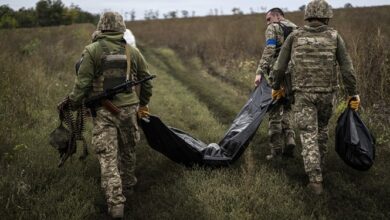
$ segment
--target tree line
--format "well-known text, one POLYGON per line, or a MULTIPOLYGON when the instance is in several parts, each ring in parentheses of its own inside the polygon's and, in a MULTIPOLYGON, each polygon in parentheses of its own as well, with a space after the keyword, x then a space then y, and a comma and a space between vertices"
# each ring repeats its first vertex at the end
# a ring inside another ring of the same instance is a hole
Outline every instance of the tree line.
MULTIPOLYGON (((21 8, 15 11, 7 5, 0 5, 0 28, 36 27, 41 26, 48 26, 67 25, 75 23, 98 23, 99 15, 90 13, 82 10, 79 6, 73 4, 69 7, 66 7, 61 0, 39 0, 36 4, 35 8, 21 8)), ((196 17, 195 11, 182 10, 182 11, 175 10, 162 14, 164 19, 196 17)), ((144 14, 144 20, 151 20, 160 19, 160 14, 158 10, 147 10, 144 14)), ((133 10, 124 13, 124 19, 134 21, 136 18, 136 14, 135 10, 133 10)), ((223 11, 218 9, 210 9, 208 16, 215 16, 224 15, 223 11)), ((250 8, 250 14, 261 13, 266 12, 267 8, 266 7, 262 7, 257 10, 250 8)), ((239 7, 235 7, 231 10, 233 15, 241 15, 245 13, 239 7)), ((352 4, 348 3, 343 7, 348 8, 353 8, 352 4)), ((298 10, 305 11, 305 5, 302 5, 298 10)), ((282 10, 288 11, 287 7, 282 10)))
POLYGON ((94 14, 84 11, 78 6, 73 4, 69 7, 67 7, 63 4, 61 0, 41 0, 36 3, 35 8, 21 8, 18 10, 14 10, 7 5, 0 5, 0 28, 8 28, 29 27, 48 26, 67 25, 75 23, 98 23, 99 15, 94 14))

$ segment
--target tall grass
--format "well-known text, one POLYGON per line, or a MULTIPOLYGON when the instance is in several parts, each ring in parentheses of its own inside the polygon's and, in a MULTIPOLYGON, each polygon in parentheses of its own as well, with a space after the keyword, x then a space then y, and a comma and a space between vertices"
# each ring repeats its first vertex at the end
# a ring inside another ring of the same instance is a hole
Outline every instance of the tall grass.
MULTIPOLYGON (((173 49, 183 57, 197 57, 201 59, 204 66, 208 68, 208 72, 219 76, 226 81, 230 82, 240 88, 250 89, 253 84, 254 76, 258 61, 261 57, 265 41, 264 36, 266 25, 263 13, 255 15, 246 15, 211 17, 168 20, 129 22, 128 26, 132 29, 136 37, 144 42, 149 46, 158 47, 168 47, 173 49)), ((390 103, 390 99, 388 95, 390 91, 387 85, 390 78, 388 74, 389 64, 389 46, 390 28, 388 24, 390 20, 390 6, 347 9, 336 9, 330 24, 338 30, 346 42, 357 72, 358 86, 362 96, 363 105, 369 107, 376 103, 383 102, 390 103)), ((304 25, 302 12, 287 13, 286 17, 300 26, 304 25)))

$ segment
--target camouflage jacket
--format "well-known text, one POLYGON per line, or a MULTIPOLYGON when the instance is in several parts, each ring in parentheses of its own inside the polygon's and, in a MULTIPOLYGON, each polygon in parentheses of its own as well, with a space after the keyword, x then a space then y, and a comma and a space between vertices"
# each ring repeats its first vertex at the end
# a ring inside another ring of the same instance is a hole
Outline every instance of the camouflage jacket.
POLYGON ((290 61, 292 61, 292 83, 294 91, 317 92, 332 92, 337 86, 337 75, 336 66, 338 63, 341 74, 341 78, 348 95, 357 95, 355 72, 349 55, 346 48, 345 43, 339 34, 333 29, 325 25, 315 22, 306 26, 295 31, 288 37, 283 45, 279 56, 273 68, 272 76, 275 78, 271 86, 275 89, 280 89, 280 86, 283 81, 285 72, 290 61), (301 59, 303 66, 297 66, 294 62, 294 56, 301 59), (307 51, 302 54, 301 47, 308 47, 307 51), (331 38, 334 38, 334 46, 330 46, 332 41, 331 38), (311 70, 310 73, 303 71, 304 69, 311 70), (319 52, 313 51, 316 46, 319 52), (327 66, 327 68, 320 68, 323 66, 327 66), (326 48, 321 50, 321 46, 326 48), (311 62, 317 60, 320 62, 311 62), (310 45, 315 45, 310 48, 310 45))
MULTIPOLYGON (((108 32, 106 33, 102 33, 96 36, 93 40, 94 42, 86 46, 83 52, 81 61, 73 89, 69 96, 71 100, 77 103, 81 103, 82 99, 87 97, 92 93, 93 81, 101 75, 101 65, 103 50, 98 41, 104 40, 110 51, 118 50, 122 47, 124 47, 123 33, 115 32, 108 32)), ((117 106, 125 106, 139 103, 141 105, 148 105, 152 92, 152 85, 150 81, 141 84, 140 93, 139 98, 135 92, 129 93, 124 93, 116 95, 112 101, 117 106)), ((150 76, 147 63, 139 50, 133 47, 130 47, 131 61, 131 68, 130 73, 134 75, 138 80, 150 76)))
POLYGON ((265 33, 266 45, 263 52, 261 60, 259 62, 258 68, 256 72, 257 75, 261 74, 262 75, 267 77, 272 69, 272 65, 273 66, 280 51, 280 49, 284 42, 285 41, 284 36, 284 32, 281 26, 281 24, 288 27, 293 27, 293 29, 297 29, 297 25, 286 19, 280 22, 282 24, 276 23, 269 24, 267 28, 265 33))

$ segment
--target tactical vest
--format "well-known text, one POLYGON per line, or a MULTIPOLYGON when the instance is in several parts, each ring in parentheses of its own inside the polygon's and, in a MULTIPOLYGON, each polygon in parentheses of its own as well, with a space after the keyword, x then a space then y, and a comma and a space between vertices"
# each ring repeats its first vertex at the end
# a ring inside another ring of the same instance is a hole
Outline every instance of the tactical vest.
MULTIPOLYGON (((93 80, 92 96, 99 94, 108 89, 112 88, 129 80, 133 80, 133 76, 130 73, 130 57, 126 57, 131 55, 126 50, 127 45, 120 48, 119 51, 110 51, 107 44, 104 40, 99 40, 98 42, 102 49, 103 49, 103 53, 101 57, 101 63, 100 72, 98 73, 98 77, 93 80)), ((132 92, 132 89, 127 92, 132 92)))
POLYGON ((338 32, 335 30, 329 28, 322 32, 310 32, 301 28, 296 34, 292 46, 292 50, 291 59, 293 68, 292 75, 292 84, 293 90, 313 92, 333 92, 337 84, 336 58, 337 42, 338 32))

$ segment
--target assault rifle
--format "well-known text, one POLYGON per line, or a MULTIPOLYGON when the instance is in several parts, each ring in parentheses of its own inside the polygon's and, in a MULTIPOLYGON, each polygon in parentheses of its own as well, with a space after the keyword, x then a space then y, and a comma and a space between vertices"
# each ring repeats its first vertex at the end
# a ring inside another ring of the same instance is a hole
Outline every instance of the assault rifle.
POLYGON ((113 113, 115 114, 119 113, 120 110, 114 105, 111 102, 114 96, 120 93, 124 93, 128 91, 133 87, 144 82, 152 79, 156 77, 155 75, 151 75, 140 80, 134 81, 127 81, 112 88, 106 90, 102 93, 100 94, 86 99, 84 103, 86 107, 90 109, 92 117, 96 117, 96 108, 103 106, 108 110, 113 113))

